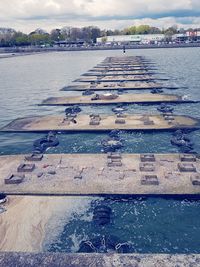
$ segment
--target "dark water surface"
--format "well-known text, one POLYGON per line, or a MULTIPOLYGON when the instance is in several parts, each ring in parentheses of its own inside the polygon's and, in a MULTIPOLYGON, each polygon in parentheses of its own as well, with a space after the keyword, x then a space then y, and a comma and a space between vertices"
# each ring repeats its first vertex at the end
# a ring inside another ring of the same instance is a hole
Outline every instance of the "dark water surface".
POLYGON ((199 213, 200 205, 199 201, 192 202, 160 199, 149 198, 145 200, 125 199, 99 199, 93 201, 90 208, 81 213, 74 213, 71 220, 65 225, 61 234, 45 249, 49 251, 66 252, 73 252, 77 251, 79 245, 82 240, 92 240, 100 236, 111 236, 115 241, 115 237, 120 238, 116 243, 128 242, 129 246, 129 252, 136 253, 200 253, 200 242, 199 238, 200 228, 200 217, 199 213), (103 227, 95 224, 92 220, 94 207, 98 204, 102 204, 102 202, 112 208, 111 223, 103 227))
MULTIPOLYGON (((91 221, 92 208, 100 199, 92 201, 92 207, 85 209, 83 214, 75 213, 59 234, 56 240, 52 240, 52 245, 46 246, 46 250, 75 252, 81 240, 107 234, 112 234, 130 243, 132 252, 167 252, 171 253, 180 252, 185 253, 189 252, 200 253, 200 201, 192 202, 149 198, 145 200, 138 200, 120 201, 107 199, 107 204, 113 209, 112 222, 109 226, 98 230, 91 221)), ((65 52, 51 53, 4 59, 0 59, 0 127, 19 117, 54 114, 62 114, 65 107, 52 107, 36 106, 49 96, 63 96, 73 94, 72 92, 58 91, 63 87, 69 84, 83 73, 102 61, 105 57, 122 55, 122 51, 93 51, 89 52, 65 52)), ((137 55, 144 56, 155 63, 158 68, 158 72, 163 72, 162 76, 167 77, 171 80, 164 83, 169 86, 179 86, 179 90, 173 91, 165 90, 165 93, 173 93, 184 95, 193 100, 200 100, 200 48, 181 48, 177 49, 128 50, 127 55, 137 55)), ((179 150, 170 144, 171 132, 157 132, 147 133, 138 132, 121 134, 125 140, 122 152, 137 153, 145 153, 149 152, 156 153, 175 153, 179 150)), ((105 134, 86 133, 80 134, 65 134, 59 135, 60 145, 48 151, 48 153, 97 153, 102 151, 100 143, 105 134)), ((21 134, 0 134, 0 155, 32 152, 33 141, 44 135, 31 133, 21 134)), ((182 104, 174 106, 176 114, 188 115, 200 118, 200 104, 182 104)), ((128 105, 128 112, 143 113, 157 113, 157 106, 128 105)), ((97 111, 101 113, 111 113, 112 106, 83 107, 84 112, 89 113, 97 111)), ((189 134, 195 145, 195 151, 200 153, 200 132, 196 131, 189 134)))

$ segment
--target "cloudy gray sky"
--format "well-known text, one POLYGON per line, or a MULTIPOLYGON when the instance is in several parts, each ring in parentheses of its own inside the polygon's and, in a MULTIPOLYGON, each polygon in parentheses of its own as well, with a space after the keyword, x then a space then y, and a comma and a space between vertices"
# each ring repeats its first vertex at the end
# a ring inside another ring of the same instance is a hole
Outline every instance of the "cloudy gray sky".
POLYGON ((130 25, 147 24, 165 28, 175 24, 181 27, 187 28, 190 27, 200 27, 200 0, 0 0, 0 27, 10 27, 27 32, 28 32, 37 28, 43 28, 47 30, 58 27, 69 26, 78 26, 95 25, 103 28, 120 29, 130 25))

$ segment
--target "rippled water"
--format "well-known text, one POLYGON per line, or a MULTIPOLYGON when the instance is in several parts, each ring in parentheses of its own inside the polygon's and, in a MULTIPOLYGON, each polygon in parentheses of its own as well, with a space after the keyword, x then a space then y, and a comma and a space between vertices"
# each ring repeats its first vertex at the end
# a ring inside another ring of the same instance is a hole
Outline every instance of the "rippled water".
MULTIPOLYGON (((102 229, 95 228, 91 220, 93 207, 103 199, 94 200, 91 208, 85 209, 83 213, 75 213, 71 218, 70 222, 66 221, 65 226, 51 245, 47 246, 47 250, 72 252, 77 250, 78 245, 83 239, 106 234, 112 234, 124 241, 129 241, 132 252, 189 252, 200 253, 199 237, 200 233, 200 222, 199 201, 193 202, 149 198, 145 200, 131 200, 127 201, 108 199, 104 200, 113 209, 112 224, 102 229)), ((37 106, 46 98, 52 96, 63 96, 72 94, 72 92, 58 91, 108 56, 122 55, 122 51, 92 51, 90 52, 65 52, 51 53, 4 59, 0 59, 0 127, 19 117, 53 114, 60 114, 64 111, 64 107, 51 107, 37 106)), ((166 85, 179 86, 179 90, 173 91, 165 90, 165 93, 174 93, 185 95, 194 100, 200 100, 200 48, 182 48, 178 49, 165 49, 133 50, 127 51, 127 55, 142 55, 154 62, 163 76, 170 78, 166 85)), ((124 147, 121 152, 140 153, 152 152, 157 153, 178 152, 177 148, 172 146, 170 142, 171 132, 154 132, 148 133, 138 132, 136 133, 123 133, 124 147)), ((79 134, 59 134, 60 145, 48 151, 48 153, 94 153, 101 152, 100 141, 106 134, 85 133, 79 134)), ((32 152, 33 141, 43 135, 30 133, 22 134, 0 134, 0 155, 32 152)), ((182 104, 175 106, 175 113, 192 116, 200 118, 200 104, 182 104)), ((157 113, 156 106, 134 105, 129 105, 129 112, 146 113, 157 113)), ((111 113, 112 106, 98 106, 93 107, 83 107, 84 112, 89 113, 97 111, 101 113, 111 113)), ((190 132, 190 136, 195 145, 195 151, 200 152, 199 131, 190 132)))
POLYGON ((200 253, 200 242, 199 238, 200 226, 200 216, 199 212, 200 206, 200 201, 191 202, 149 198, 145 200, 125 199, 100 199, 94 200, 90 208, 79 213, 75 213, 72 219, 65 226, 58 237, 46 248, 48 251, 67 252, 76 252, 81 241, 86 240, 92 240, 100 236, 110 236, 119 238, 121 243, 128 242, 129 246, 129 252, 138 253, 200 253), (99 226, 92 221, 94 207, 98 204, 107 204, 112 210, 111 223, 105 226, 99 226))

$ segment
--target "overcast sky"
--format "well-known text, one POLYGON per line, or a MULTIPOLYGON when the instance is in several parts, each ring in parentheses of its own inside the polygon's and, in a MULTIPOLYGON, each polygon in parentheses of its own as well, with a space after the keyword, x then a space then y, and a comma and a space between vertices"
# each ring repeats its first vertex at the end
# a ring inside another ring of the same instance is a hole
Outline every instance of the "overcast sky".
POLYGON ((37 28, 42 28, 48 31, 53 28, 57 28, 65 26, 84 26, 93 25, 101 27, 99 28, 121 29, 128 26, 142 24, 148 24, 162 28, 163 26, 165 28, 176 24, 180 27, 188 28, 191 27, 200 27, 200 0, 0 0, 0 27, 9 27, 26 32, 32 31, 37 28))

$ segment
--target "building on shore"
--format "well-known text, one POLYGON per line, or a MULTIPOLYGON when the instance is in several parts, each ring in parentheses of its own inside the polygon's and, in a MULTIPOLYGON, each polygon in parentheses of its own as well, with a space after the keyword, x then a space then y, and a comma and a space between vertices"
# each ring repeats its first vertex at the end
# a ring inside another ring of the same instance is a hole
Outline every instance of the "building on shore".
POLYGON ((102 43, 109 44, 146 44, 162 42, 164 39, 164 34, 145 34, 143 35, 123 35, 109 36, 97 38, 97 43, 100 44, 102 43))
MULTIPOLYGON (((107 36, 101 37, 96 39, 97 44, 102 45, 100 44, 113 45, 123 45, 128 44, 126 45, 137 44, 157 44, 167 41, 165 40, 170 38, 164 34, 143 34, 139 35, 123 35, 107 36)), ((188 31, 186 32, 172 35, 170 39, 171 39, 172 42, 200 42, 200 31, 188 31)))
POLYGON ((174 40, 178 42, 200 42, 200 31, 187 31, 186 33, 176 34, 172 36, 172 40, 174 40))
POLYGON ((63 41, 58 41, 53 44, 60 47, 80 47, 84 45, 85 43, 85 41, 83 40, 73 41, 65 40, 61 40, 63 41))

